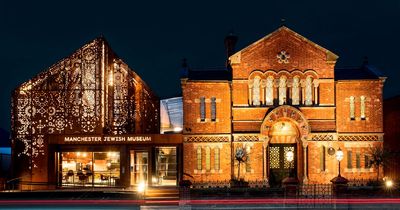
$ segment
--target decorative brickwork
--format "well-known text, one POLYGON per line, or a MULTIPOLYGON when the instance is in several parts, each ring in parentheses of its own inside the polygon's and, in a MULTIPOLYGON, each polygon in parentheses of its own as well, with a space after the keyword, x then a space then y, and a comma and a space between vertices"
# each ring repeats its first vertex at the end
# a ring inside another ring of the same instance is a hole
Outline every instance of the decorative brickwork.
POLYGON ((222 135, 197 135, 193 136, 185 136, 184 138, 184 142, 229 142, 230 140, 230 136, 222 135))
POLYGON ((381 135, 339 135, 338 137, 338 141, 383 141, 383 136, 381 135))
POLYGON ((312 136, 311 140, 314 141, 333 141, 334 139, 334 135, 330 134, 316 134, 312 136))
POLYGON ((259 134, 255 134, 251 135, 234 135, 234 137, 233 141, 238 142, 250 142, 259 141, 259 134))

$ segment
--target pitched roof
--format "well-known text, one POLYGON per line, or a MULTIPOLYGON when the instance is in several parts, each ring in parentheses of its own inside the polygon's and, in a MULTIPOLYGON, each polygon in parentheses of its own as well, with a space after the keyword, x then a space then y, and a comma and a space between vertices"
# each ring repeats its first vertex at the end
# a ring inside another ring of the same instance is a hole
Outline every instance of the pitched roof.
POLYGON ((358 67, 337 68, 335 68, 335 80, 349 80, 368 79, 379 79, 385 77, 377 68, 371 65, 367 64, 363 64, 362 66, 358 67))
POLYGON ((256 41, 244 48, 238 51, 229 57, 229 59, 232 63, 236 63, 240 62, 241 53, 247 49, 251 48, 252 47, 265 40, 269 39, 275 35, 283 32, 284 31, 288 32, 301 39, 320 50, 326 53, 327 59, 329 61, 335 61, 337 60, 339 56, 323 47, 315 43, 301 35, 292 30, 285 26, 281 26, 276 30, 269 34, 256 41))

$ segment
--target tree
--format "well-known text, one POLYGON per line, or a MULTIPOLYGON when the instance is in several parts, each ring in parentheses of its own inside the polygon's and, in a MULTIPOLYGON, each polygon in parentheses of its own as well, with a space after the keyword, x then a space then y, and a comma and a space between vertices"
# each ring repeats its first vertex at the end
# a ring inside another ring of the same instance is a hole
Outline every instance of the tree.
POLYGON ((380 168, 386 165, 388 160, 390 156, 390 152, 388 150, 384 149, 382 145, 377 145, 379 146, 372 147, 371 146, 369 150, 370 158, 370 165, 374 166, 377 170, 377 181, 379 180, 380 172, 380 168))
POLYGON ((235 160, 238 161, 238 176, 237 178, 239 181, 240 177, 240 167, 241 163, 243 163, 247 161, 247 159, 248 155, 245 147, 240 147, 236 148, 235 156, 235 160))

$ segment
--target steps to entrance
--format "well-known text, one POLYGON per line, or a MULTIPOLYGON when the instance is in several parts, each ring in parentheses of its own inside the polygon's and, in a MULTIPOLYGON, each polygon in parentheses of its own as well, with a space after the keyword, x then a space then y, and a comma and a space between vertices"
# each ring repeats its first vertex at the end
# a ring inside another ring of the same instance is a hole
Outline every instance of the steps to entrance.
POLYGON ((162 187, 164 188, 150 187, 152 188, 148 188, 145 192, 145 199, 178 199, 179 197, 179 189, 175 187, 167 188, 162 187))

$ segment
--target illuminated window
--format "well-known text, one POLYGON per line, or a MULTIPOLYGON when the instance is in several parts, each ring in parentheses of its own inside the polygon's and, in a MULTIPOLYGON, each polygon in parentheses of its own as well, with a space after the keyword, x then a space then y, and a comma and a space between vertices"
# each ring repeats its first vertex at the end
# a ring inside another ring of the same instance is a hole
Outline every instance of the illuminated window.
POLYGON ((205 97, 201 97, 200 100, 200 117, 201 121, 205 121, 205 115, 206 117, 205 111, 206 113, 205 106, 205 97))
POLYGON ((211 121, 216 121, 216 99, 217 98, 213 97, 211 99, 211 121))
POLYGON ((353 120, 355 119, 355 98, 356 97, 352 96, 350 98, 350 119, 353 120))
POLYGON ((260 104, 260 81, 261 83, 260 77, 255 77, 253 83, 253 105, 255 106, 259 106, 260 104))
POLYGON ((326 160, 326 150, 325 146, 321 146, 320 157, 320 169, 321 171, 325 171, 326 169, 325 158, 326 160))
POLYGON ((215 148, 214 151, 214 169, 217 171, 221 170, 220 169, 220 150, 219 148, 215 148))
POLYGON ((305 105, 312 105, 312 79, 310 76, 306 78, 305 93, 305 105))
POLYGON ((209 171, 211 170, 211 151, 210 147, 206 147, 206 170, 209 171))
POLYGON ((351 169, 352 167, 352 151, 348 151, 347 154, 347 168, 351 169))
POLYGON ((287 104, 286 103, 286 82, 287 80, 285 76, 282 76, 279 81, 279 105, 287 104))
POLYGON ((364 120, 365 120, 366 117, 365 112, 365 98, 366 100, 365 96, 361 96, 360 99, 361 107, 360 112, 361 110, 361 119, 364 120))
POLYGON ((251 154, 250 149, 251 149, 250 146, 246 146, 246 152, 247 156, 246 165, 246 172, 251 172, 251 161, 250 152, 251 154))
POLYGON ((361 168, 361 159, 360 161, 361 156, 360 158, 360 154, 358 151, 356 154, 356 167, 357 169, 361 168))
POLYGON ((274 100, 273 94, 274 78, 271 76, 267 78, 266 85, 266 98, 265 96, 266 100, 266 105, 273 105, 273 98, 274 100))
POLYGON ((300 80, 297 76, 293 78, 292 93, 292 105, 298 105, 300 104, 299 89, 300 83, 299 85, 300 80))
POLYGON ((197 148, 197 170, 202 170, 202 150, 200 146, 197 148))

